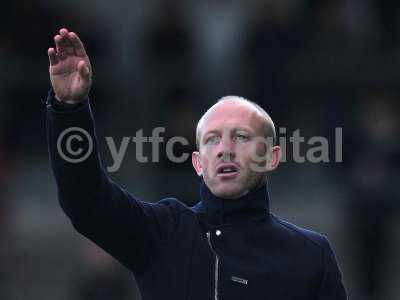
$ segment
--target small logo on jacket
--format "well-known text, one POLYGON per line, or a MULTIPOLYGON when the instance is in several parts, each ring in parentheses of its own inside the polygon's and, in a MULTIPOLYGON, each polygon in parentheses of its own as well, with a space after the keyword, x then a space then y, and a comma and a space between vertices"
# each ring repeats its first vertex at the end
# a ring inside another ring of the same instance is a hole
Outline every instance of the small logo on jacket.
POLYGON ((231 280, 235 282, 236 282, 246 285, 248 284, 248 280, 234 276, 231 276, 231 280))

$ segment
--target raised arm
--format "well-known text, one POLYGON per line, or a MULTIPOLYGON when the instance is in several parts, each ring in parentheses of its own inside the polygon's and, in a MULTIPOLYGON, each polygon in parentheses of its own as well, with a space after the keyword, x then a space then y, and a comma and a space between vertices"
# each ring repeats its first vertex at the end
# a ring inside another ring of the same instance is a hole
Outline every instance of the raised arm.
POLYGON ((158 252, 162 240, 166 238, 173 230, 176 219, 176 213, 174 207, 161 203, 151 204, 137 200, 130 194, 110 179, 103 165, 98 152, 94 121, 88 98, 88 94, 91 84, 91 65, 82 42, 76 34, 65 29, 61 29, 59 34, 54 37, 56 47, 47 49, 50 63, 49 71, 52 87, 47 100, 47 134, 51 164, 57 185, 59 202, 75 228, 82 234, 89 238, 134 271, 143 270, 158 252))

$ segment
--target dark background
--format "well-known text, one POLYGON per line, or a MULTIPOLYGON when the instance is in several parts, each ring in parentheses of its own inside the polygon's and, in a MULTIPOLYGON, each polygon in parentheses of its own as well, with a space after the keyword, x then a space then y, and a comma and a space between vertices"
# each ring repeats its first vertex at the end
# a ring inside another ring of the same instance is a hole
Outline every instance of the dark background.
MULTIPOLYGON (((399 7, 394 1, 362 0, 177 1, 128 1, 119 3, 106 1, 29 0, 3 2, 0 14, 0 174, 0 299, 10 300, 23 299, 137 299, 137 290, 129 273, 91 243, 77 234, 57 204, 55 184, 49 166, 45 136, 45 108, 41 101, 49 90, 47 48, 53 45, 53 37, 62 26, 78 33, 85 44, 94 69, 94 83, 90 95, 100 137, 111 136, 118 142, 124 136, 133 137, 140 128, 148 137, 155 126, 166 126, 165 138, 178 135, 188 138, 193 144, 176 151, 193 151, 195 125, 205 109, 222 96, 236 94, 257 102, 269 112, 278 127, 286 127, 287 137, 298 128, 306 140, 313 136, 325 136, 329 141, 329 163, 294 163, 288 142, 287 160, 270 177, 271 205, 274 213, 292 222, 328 235, 336 251, 350 299, 399 299, 400 291, 399 165, 399 107, 400 27, 399 7), (335 127, 343 128, 343 162, 335 162, 335 127)), ((133 193, 150 202, 173 195, 190 205, 198 200, 198 180, 190 164, 171 164, 163 157, 160 163, 139 164, 135 158, 135 148, 131 143, 120 170, 111 175, 133 193)), ((101 137, 102 150, 106 161, 111 165, 109 153, 101 137)), ((303 144, 300 150, 304 154, 310 146, 303 144)), ((151 149, 146 146, 146 155, 151 156, 151 149)))

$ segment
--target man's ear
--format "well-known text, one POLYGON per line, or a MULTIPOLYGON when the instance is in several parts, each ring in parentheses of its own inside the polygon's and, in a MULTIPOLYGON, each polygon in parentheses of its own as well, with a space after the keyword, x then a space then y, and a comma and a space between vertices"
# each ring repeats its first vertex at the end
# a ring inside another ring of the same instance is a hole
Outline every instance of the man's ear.
POLYGON ((194 151, 192 154, 192 164, 195 170, 198 175, 198 176, 202 176, 203 169, 202 168, 201 164, 200 155, 198 151, 194 151))
POLYGON ((273 146, 270 153, 269 153, 266 167, 267 171, 271 171, 277 168, 281 159, 282 154, 280 146, 273 146))

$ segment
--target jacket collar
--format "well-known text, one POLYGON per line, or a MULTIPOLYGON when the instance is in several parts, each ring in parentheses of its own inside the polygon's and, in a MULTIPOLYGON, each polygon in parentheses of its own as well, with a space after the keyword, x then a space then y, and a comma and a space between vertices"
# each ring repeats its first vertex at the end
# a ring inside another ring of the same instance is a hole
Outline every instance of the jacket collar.
POLYGON ((250 191, 245 195, 236 199, 223 199, 216 196, 212 193, 203 180, 201 180, 200 189, 201 200, 193 209, 197 212, 204 215, 209 223, 216 225, 249 221, 249 220, 266 219, 269 215, 269 198, 267 185, 265 184, 250 191))

